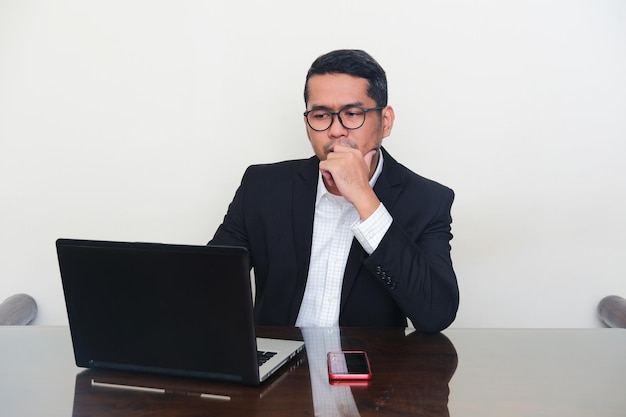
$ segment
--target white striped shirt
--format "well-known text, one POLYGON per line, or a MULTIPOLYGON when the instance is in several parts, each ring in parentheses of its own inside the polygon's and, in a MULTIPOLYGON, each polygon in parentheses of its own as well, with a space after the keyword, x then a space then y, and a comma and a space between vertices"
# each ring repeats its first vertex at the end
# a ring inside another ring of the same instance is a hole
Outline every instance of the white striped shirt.
MULTIPOLYGON (((342 283, 348 256, 353 239, 356 238, 366 252, 370 254, 376 249, 392 222, 392 218, 382 203, 368 219, 361 221, 355 207, 340 196, 333 195, 325 188, 320 172, 318 182, 311 252, 311 258, 305 291, 296 324, 300 327, 327 327, 338 326, 342 283)), ((382 171, 383 163, 383 153, 379 151, 379 161, 375 172, 370 181, 372 188, 382 171)))

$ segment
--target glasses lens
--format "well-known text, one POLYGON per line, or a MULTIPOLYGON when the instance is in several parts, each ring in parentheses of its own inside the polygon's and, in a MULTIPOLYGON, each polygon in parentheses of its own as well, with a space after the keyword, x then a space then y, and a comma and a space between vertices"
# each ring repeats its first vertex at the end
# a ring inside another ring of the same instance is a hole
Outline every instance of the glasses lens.
POLYGON ((307 120, 311 128, 315 130, 322 131, 327 129, 331 125, 332 121, 332 115, 329 111, 323 110, 311 110, 307 115, 307 120))
POLYGON ((350 129, 356 129, 360 128, 363 124, 365 119, 365 113, 362 108, 356 107, 349 107, 341 110, 340 115, 341 121, 345 128, 350 129))

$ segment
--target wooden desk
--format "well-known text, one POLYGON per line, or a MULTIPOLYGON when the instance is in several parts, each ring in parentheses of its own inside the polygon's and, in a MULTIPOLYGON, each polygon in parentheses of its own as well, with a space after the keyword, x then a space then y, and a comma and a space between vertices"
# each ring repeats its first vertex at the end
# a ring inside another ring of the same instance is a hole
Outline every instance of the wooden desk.
MULTIPOLYGON (((374 378, 368 386, 329 386, 324 370, 315 367, 320 358, 308 357, 318 352, 313 346, 266 383, 258 388, 177 378, 169 378, 100 371, 85 371, 74 366, 69 330, 65 327, 18 327, 0 327, 0 414, 4 417, 45 416, 274 416, 340 415, 355 416, 508 416, 595 416, 626 416, 626 398, 623 381, 626 374, 626 329, 549 330, 447 330, 444 334, 428 336, 396 330, 342 329, 339 335, 327 329, 314 336, 323 341, 337 337, 344 349, 363 349, 369 352, 374 378), (153 391, 121 389, 119 385, 153 387, 153 391)), ((263 328, 258 335, 274 337, 306 338, 309 344, 312 336, 294 328, 263 328)))

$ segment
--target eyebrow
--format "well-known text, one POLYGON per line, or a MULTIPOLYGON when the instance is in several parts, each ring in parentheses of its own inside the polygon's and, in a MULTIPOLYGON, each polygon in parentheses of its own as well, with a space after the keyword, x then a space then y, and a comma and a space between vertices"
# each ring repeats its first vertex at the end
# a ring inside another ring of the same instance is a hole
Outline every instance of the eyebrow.
MULTIPOLYGON (((360 102, 355 102, 347 104, 346 104, 341 107, 338 111, 340 111, 346 108, 353 107, 364 107, 364 103, 360 102)), ((309 111, 316 110, 322 110, 333 111, 333 109, 327 106, 321 105, 313 105, 309 110, 309 111)))

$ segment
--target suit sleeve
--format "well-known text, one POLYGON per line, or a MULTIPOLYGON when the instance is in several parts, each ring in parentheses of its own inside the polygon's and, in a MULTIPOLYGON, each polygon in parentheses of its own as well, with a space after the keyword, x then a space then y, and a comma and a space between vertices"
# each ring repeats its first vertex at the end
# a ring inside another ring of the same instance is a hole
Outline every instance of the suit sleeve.
POLYGON ((208 245, 218 245, 241 246, 249 248, 246 224, 244 218, 245 183, 250 167, 243 176, 241 184, 237 190, 233 199, 229 206, 223 222, 218 228, 213 238, 209 241, 208 245))
POLYGON ((413 229, 410 220, 405 216, 392 214, 394 220, 376 250, 366 259, 364 264, 387 289, 418 331, 436 333, 448 327, 455 319, 459 301, 459 290, 450 255, 451 225, 451 208, 454 197, 453 191, 445 187, 445 192, 440 195, 440 201, 429 215, 429 219, 424 226, 413 229))

